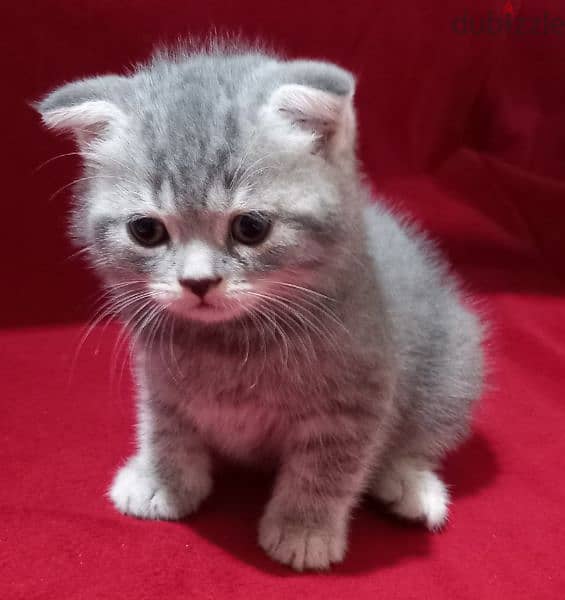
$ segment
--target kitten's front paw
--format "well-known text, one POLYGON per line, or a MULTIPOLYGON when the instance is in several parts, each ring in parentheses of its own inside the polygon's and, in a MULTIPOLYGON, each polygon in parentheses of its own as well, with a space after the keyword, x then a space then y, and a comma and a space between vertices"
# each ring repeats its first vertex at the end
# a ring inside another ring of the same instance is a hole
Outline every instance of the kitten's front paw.
POLYGON ((168 489, 144 466, 138 458, 134 457, 127 462, 118 472, 108 493, 109 497, 117 509, 123 513, 146 519, 165 520, 177 520, 195 511, 203 500, 208 496, 211 490, 211 483, 210 478, 201 476, 199 481, 195 481, 190 490, 185 490, 181 493, 168 489))
POLYGON ((386 472, 382 474, 374 481, 370 490, 371 494, 378 499, 388 504, 390 510, 399 516, 407 519, 423 521, 430 530, 438 530, 447 522, 449 498, 446 486, 433 471, 412 466, 407 462, 403 462, 396 465, 386 472))
POLYGON ((272 519, 267 516, 261 521, 259 529, 259 544, 271 558, 279 562, 290 566, 299 572, 306 569, 317 570, 328 569, 332 563, 337 563, 343 560, 346 549, 346 534, 332 529, 291 525, 272 519))

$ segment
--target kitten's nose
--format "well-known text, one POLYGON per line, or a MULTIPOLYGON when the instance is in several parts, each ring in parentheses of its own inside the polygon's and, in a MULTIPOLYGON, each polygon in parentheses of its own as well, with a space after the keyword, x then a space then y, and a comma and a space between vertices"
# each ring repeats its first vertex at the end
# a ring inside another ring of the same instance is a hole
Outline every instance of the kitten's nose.
POLYGON ((190 289, 193 293, 201 298, 203 298, 212 287, 218 285, 223 278, 219 277, 217 278, 191 279, 187 278, 180 279, 179 282, 183 287, 190 289))

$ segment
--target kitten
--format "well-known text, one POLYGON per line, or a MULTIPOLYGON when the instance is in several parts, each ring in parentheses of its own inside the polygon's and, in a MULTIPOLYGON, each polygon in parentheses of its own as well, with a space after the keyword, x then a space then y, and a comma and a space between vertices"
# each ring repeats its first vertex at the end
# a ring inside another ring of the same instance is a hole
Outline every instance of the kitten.
POLYGON ((354 77, 334 64, 307 60, 287 61, 252 50, 219 48, 159 56, 129 75, 95 77, 62 86, 37 105, 46 126, 74 133, 84 161, 85 177, 76 193, 72 231, 95 265, 113 301, 111 310, 122 318, 133 337, 138 395, 137 452, 118 472, 108 494, 118 511, 148 519, 178 519, 195 511, 212 490, 212 455, 219 453, 243 462, 274 462, 279 468, 274 490, 259 526, 259 543, 272 558, 298 569, 324 569, 344 558, 350 514, 364 493, 386 503, 392 512, 437 530, 447 520, 448 492, 436 472, 441 458, 466 435, 472 405, 480 395, 483 376, 480 319, 462 305, 458 290, 442 259, 421 235, 371 199, 362 182, 355 153, 354 77))

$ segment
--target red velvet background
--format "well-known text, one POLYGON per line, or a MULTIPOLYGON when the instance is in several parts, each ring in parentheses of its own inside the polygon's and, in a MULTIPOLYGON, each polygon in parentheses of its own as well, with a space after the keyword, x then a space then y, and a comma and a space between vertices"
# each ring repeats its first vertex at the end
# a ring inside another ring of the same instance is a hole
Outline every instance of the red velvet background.
MULTIPOLYGON (((179 0, 22 0, 2 5, 2 207, 0 325, 0 599, 52 599, 240 598, 537 599, 564 597, 564 467, 565 266, 565 26, 552 34, 457 34, 452 19, 502 12, 502 0, 415 0, 400 2, 361 0, 331 4, 326 0, 241 0, 237 3, 179 0), (438 536, 394 520, 369 502, 359 509, 352 524, 351 547, 346 562, 325 575, 297 575, 270 562, 256 546, 256 524, 272 481, 242 470, 221 471, 215 494, 198 515, 181 523, 144 522, 118 515, 103 496, 114 470, 132 449, 132 390, 127 370, 120 375, 123 353, 111 357, 117 327, 96 330, 77 355, 76 350, 97 287, 90 273, 74 257, 64 234, 68 188, 49 198, 78 174, 76 156, 58 158, 38 169, 44 161, 74 148, 42 131, 37 117, 26 104, 58 84, 83 75, 117 70, 148 55, 154 43, 209 30, 213 26, 267 39, 294 56, 328 57, 357 73, 362 158, 377 190, 412 213, 433 233, 491 319, 491 384, 477 415, 474 437, 446 462, 445 475, 454 496, 451 524, 438 536)), ((565 18, 562 0, 513 1, 515 18, 565 18)))

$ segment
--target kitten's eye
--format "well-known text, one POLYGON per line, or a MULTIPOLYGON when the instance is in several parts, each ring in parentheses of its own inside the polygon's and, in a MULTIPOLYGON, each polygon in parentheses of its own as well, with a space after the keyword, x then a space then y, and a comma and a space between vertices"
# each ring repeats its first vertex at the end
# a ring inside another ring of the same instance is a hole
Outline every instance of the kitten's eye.
POLYGON ((231 234, 234 239, 240 243, 247 245, 256 245, 264 241, 269 233, 271 228, 271 221, 264 215, 260 213, 247 213, 236 216, 232 221, 231 226, 231 234))
POLYGON ((147 217, 139 217, 129 221, 127 225, 128 231, 133 240, 145 247, 154 247, 166 243, 169 239, 168 233, 163 223, 155 218, 147 217))

